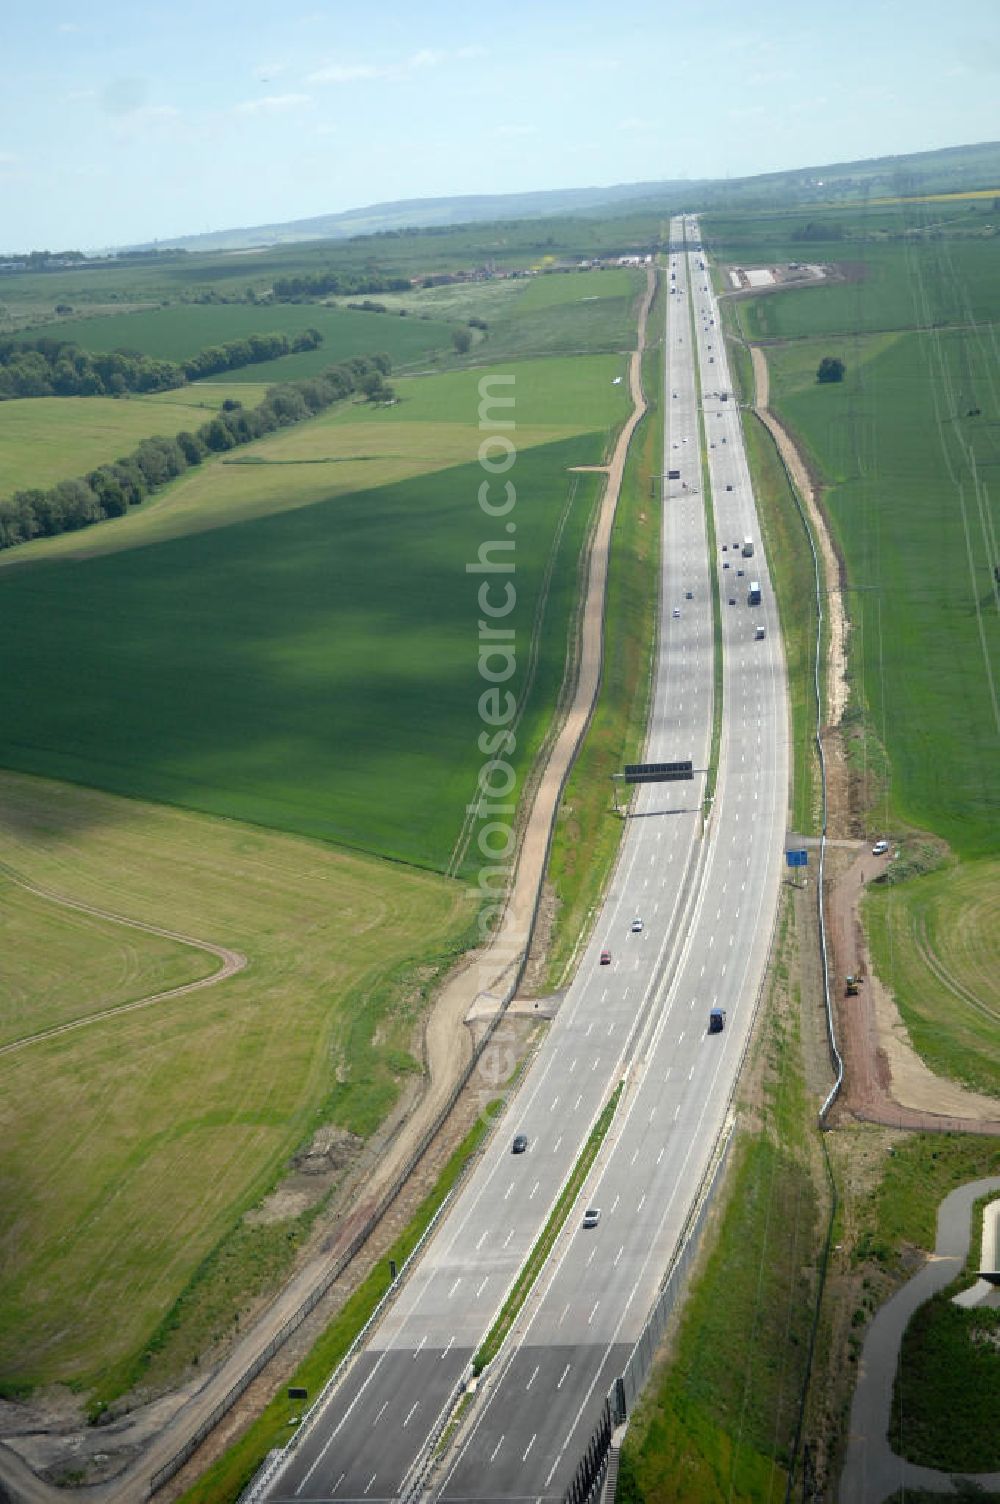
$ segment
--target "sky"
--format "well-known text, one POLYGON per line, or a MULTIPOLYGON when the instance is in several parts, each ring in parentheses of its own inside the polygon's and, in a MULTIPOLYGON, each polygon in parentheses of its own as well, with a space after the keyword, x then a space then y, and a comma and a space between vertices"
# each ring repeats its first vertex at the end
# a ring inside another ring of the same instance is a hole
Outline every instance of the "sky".
POLYGON ((737 176, 1000 138, 1000 0, 768 0, 719 6, 684 0, 510 0, 492 7, 461 0, 386 0, 367 5, 341 0, 62 0, 8 0, 0 26, 0 251, 96 249, 199 232, 313 216, 387 200, 611 184, 641 180, 737 176))

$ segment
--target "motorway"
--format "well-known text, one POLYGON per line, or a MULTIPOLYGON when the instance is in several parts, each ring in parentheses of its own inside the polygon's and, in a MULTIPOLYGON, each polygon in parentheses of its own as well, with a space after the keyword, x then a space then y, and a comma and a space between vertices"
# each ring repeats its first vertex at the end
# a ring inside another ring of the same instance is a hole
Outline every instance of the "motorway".
POLYGON ((635 1341, 672 1253, 725 1115, 765 964, 780 878, 787 791, 787 735, 780 635, 763 556, 736 563, 731 542, 757 530, 736 404, 719 398, 729 381, 715 303, 697 254, 673 255, 678 293, 666 296, 665 464, 682 472, 665 490, 659 653, 647 759, 708 761, 713 654, 710 567, 723 582, 725 716, 716 802, 705 840, 701 835, 702 781, 643 787, 637 794, 615 877, 574 981, 534 1064, 484 1154, 394 1305, 327 1401, 314 1415, 264 1496, 270 1501, 399 1498, 547 1218, 603 1104, 623 1076, 627 1089, 584 1198, 603 1209, 599 1227, 583 1232, 576 1214, 473 1413, 474 1420, 439 1488, 446 1499, 562 1496, 603 1397, 635 1341), (701 369, 706 451, 724 554, 709 560, 702 487, 695 347, 701 369), (749 609, 737 570, 750 563, 763 588, 762 606, 749 609), (707 1036, 707 1009, 716 1002, 729 1011, 723 1035, 707 1036), (528 1152, 514 1157, 509 1148, 515 1131, 528 1135, 528 1152), (610 967, 598 964, 604 946, 613 952, 610 967), (629 931, 635 915, 645 921, 642 934, 629 931))

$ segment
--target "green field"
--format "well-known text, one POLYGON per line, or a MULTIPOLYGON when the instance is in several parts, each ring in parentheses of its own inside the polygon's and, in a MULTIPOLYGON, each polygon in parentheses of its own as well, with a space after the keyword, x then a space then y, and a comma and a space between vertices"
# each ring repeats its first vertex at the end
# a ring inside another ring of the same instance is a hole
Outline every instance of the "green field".
MULTIPOLYGON (((262 1193, 313 1126, 330 1120, 367 1135, 388 1109, 406 1072, 422 995, 411 983, 414 967, 454 945, 470 921, 459 885, 319 845, 75 788, 0 774, 0 838, 17 868, 46 887, 188 935, 241 949, 250 958, 247 970, 213 987, 35 1044, 1 1061, 0 1199, 8 1211, 0 1238, 5 1277, 0 1299, 0 1375, 7 1383, 76 1379, 87 1385, 137 1351, 209 1252, 262 1193)), ((56 946, 32 1005, 51 1018, 50 983, 78 937, 72 914, 61 937, 55 910, 47 923, 56 946)), ((150 976, 165 960, 148 952, 141 958, 150 976)), ((99 959, 94 931, 80 950, 99 959)))
POLYGON ((386 316, 320 304, 218 305, 183 304, 178 306, 51 322, 36 332, 48 338, 65 339, 95 353, 129 347, 154 357, 180 362, 207 348, 243 338, 252 333, 297 333, 315 327, 325 336, 318 349, 248 366, 216 378, 212 381, 248 383, 274 383, 302 379, 352 356, 385 351, 396 366, 405 366, 450 343, 451 325, 439 321, 386 316))
MULTIPOLYGON (((438 869, 447 865, 479 768, 476 586, 464 569, 496 531, 475 502, 485 472, 476 464, 458 465, 394 484, 377 484, 377 462, 365 465, 371 488, 338 493, 322 465, 211 466, 185 478, 156 504, 166 514, 185 486, 198 486, 202 511, 225 506, 221 475, 235 492, 263 477, 290 511, 101 556, 62 561, 57 550, 81 555, 113 534, 142 544, 142 515, 21 551, 30 561, 2 572, 0 618, 23 644, 0 691, 0 760, 11 767, 315 836, 438 869)), ((611 425, 625 414, 623 389, 610 383, 621 362, 607 358, 517 367, 517 411, 528 441, 561 429, 577 435, 523 449, 517 457, 517 671, 510 688, 523 691, 535 616, 550 551, 557 546, 541 637, 541 653, 519 732, 515 767, 523 776, 544 732, 562 676, 567 629, 575 598, 577 558, 597 490, 597 478, 570 476, 567 467, 600 460, 611 425)), ((470 460, 478 442, 477 373, 415 383, 412 402, 378 411, 345 408, 343 422, 368 428, 367 453, 378 455, 383 443, 378 421, 403 413, 435 447, 434 424, 463 413, 470 460)), ((267 441, 287 460, 290 446, 314 444, 317 424, 267 441)))
POLYGON ((600 270, 544 272, 530 278, 457 284, 410 293, 379 295, 377 299, 393 311, 406 307, 411 313, 429 312, 464 323, 471 317, 481 318, 489 327, 476 333, 476 343, 464 360, 475 363, 577 352, 625 351, 634 345, 636 302, 645 284, 644 274, 636 269, 609 268, 600 270))
POLYGON ((866 896, 864 914, 879 977, 893 988, 915 1047, 932 1068, 1000 1097, 1000 862, 982 860, 950 866, 897 886, 871 888, 866 896))
MULTIPOLYGON (((181 430, 198 428, 227 398, 228 382, 212 387, 190 387, 153 396, 23 399, 0 403, 0 498, 6 498, 18 489, 43 488, 76 476, 127 453, 143 440, 157 434, 172 436, 181 430)), ((250 392, 240 389, 240 399, 249 404, 257 398, 257 387, 250 392)))
MULTIPOLYGON (((833 264, 846 274, 846 280, 735 301, 743 331, 752 340, 797 338, 825 333, 853 334, 996 321, 1000 316, 995 293, 1000 271, 1000 237, 967 234, 931 238, 918 233, 920 226, 940 216, 928 206, 872 206, 866 210, 813 212, 753 221, 705 216, 705 241, 722 262, 762 266, 795 260, 833 264), (844 237, 802 242, 793 233, 809 222, 842 228, 844 237)), ((975 222, 996 218, 983 210, 975 222)))
POLYGON ((999 498, 976 484, 1000 458, 1000 395, 993 381, 992 345, 976 329, 933 335, 903 334, 879 345, 843 346, 849 372, 841 386, 821 387, 814 374, 828 341, 799 341, 772 354, 772 403, 798 436, 830 484, 825 500, 836 538, 847 559, 855 662, 861 670, 867 708, 891 761, 890 818, 937 832, 965 857, 988 855, 997 847, 996 809, 1000 806, 997 688, 1000 677, 1000 621, 991 580, 999 498))

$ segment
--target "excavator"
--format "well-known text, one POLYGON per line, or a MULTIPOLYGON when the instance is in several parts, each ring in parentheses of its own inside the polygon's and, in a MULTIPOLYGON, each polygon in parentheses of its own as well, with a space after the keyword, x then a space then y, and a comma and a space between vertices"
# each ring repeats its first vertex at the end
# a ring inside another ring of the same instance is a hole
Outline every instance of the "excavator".
POLYGON ((859 987, 864 981, 864 974, 865 968, 863 962, 859 973, 854 975, 847 975, 845 979, 845 996, 849 997, 858 995, 859 987))

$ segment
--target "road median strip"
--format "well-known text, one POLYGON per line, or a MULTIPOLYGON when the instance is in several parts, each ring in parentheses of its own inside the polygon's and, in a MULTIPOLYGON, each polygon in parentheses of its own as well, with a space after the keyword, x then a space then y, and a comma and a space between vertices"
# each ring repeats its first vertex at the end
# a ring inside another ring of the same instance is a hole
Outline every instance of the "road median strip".
POLYGON ((572 1207, 576 1200, 610 1127, 623 1091, 624 1082, 620 1080, 598 1119, 565 1183, 546 1225, 533 1247, 500 1313, 473 1359, 473 1375, 478 1376, 499 1353, 532 1288, 545 1265, 572 1207))

